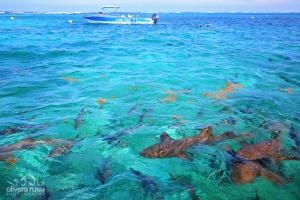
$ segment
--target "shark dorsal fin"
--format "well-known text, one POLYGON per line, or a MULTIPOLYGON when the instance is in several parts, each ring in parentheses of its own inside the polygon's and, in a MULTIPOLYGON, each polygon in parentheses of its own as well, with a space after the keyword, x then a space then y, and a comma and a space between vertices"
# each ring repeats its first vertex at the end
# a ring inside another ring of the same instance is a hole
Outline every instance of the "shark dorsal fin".
POLYGON ((168 133, 164 132, 164 133, 160 135, 160 139, 161 143, 163 143, 168 142, 173 140, 169 135, 168 133))
POLYGON ((199 134, 194 137, 198 138, 199 141, 204 142, 212 142, 212 141, 214 137, 212 133, 212 127, 208 126, 210 127, 207 127, 203 129, 202 130, 199 134))

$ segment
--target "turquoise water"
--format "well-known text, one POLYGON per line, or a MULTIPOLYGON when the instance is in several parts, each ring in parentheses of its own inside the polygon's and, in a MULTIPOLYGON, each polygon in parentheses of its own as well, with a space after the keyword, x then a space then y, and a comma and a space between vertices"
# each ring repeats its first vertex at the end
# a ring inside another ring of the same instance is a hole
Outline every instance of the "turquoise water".
MULTIPOLYGON (((47 144, 38 145, 34 148, 15 151, 12 156, 18 160, 15 164, 0 161, 0 199, 13 199, 7 192, 8 182, 30 175, 42 181, 53 199, 191 199, 190 195, 185 186, 171 179, 169 172, 188 185, 194 185, 198 199, 300 199, 300 161, 284 161, 279 164, 271 163, 272 170, 291 180, 287 184, 277 185, 259 176, 253 184, 237 185, 231 181, 230 155, 224 150, 229 146, 237 151, 242 144, 235 140, 227 140, 211 146, 199 145, 189 149, 192 161, 177 158, 149 159, 141 157, 139 153, 145 148, 159 142, 160 133, 167 132, 172 138, 179 139, 197 134, 201 128, 211 125, 216 135, 230 130, 238 134, 247 132, 255 136, 247 143, 258 143, 270 140, 275 134, 279 134, 285 150, 299 155, 300 127, 300 14, 209 14, 183 13, 179 14, 161 14, 161 22, 155 26, 132 26, 90 25, 85 23, 82 15, 0 15, 0 131, 13 127, 22 127, 15 133, 0 135, 0 146, 16 143, 29 137, 39 140, 47 138, 68 139, 75 141, 71 151, 60 157, 52 158, 48 156, 53 147, 47 144), (228 82, 244 85, 223 99, 216 99, 205 95, 225 88, 228 82), (97 168, 102 167, 104 160, 110 164, 112 174, 104 185, 96 177, 97 168), (76 119, 83 108, 82 123, 76 130, 76 119), (140 171, 148 181, 134 174, 129 168, 140 171), (297 138, 290 136, 291 127, 295 128, 297 138)), ((18 194, 18 199, 35 199, 34 195, 18 194)))

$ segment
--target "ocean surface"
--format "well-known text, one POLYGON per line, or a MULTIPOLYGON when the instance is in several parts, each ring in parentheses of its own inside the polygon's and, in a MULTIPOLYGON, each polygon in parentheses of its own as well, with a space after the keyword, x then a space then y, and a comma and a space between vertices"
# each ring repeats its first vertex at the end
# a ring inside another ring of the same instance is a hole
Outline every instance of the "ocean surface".
MULTIPOLYGON (((263 177, 257 177, 252 183, 238 184, 232 180, 233 162, 229 149, 236 151, 243 147, 244 143, 254 144, 267 142, 276 137, 281 142, 285 153, 300 157, 300 14, 234 14, 162 13, 159 25, 90 25, 85 22, 83 14, 58 15, 32 14, 0 14, 0 156, 4 157, 0 163, 0 199, 108 199, 155 199, 248 200, 300 199, 300 161, 291 160, 278 162, 268 161, 267 168, 287 179, 285 184, 276 184, 263 177), (228 139, 211 145, 199 144, 187 149, 190 161, 175 157, 152 159, 143 157, 139 154, 146 148, 160 142, 159 136, 166 131, 174 140, 196 135, 207 126, 212 126, 214 135, 219 135, 226 131, 232 131, 238 135, 248 132, 252 137, 240 139, 228 139), (71 148, 63 147, 56 157, 50 155, 61 143, 71 144, 71 148), (229 83, 236 85, 232 90, 227 87, 229 83), (13 147, 12 152, 4 150, 13 147), (28 192, 31 186, 36 189, 28 192)), ((138 14, 145 17, 152 14, 138 14)))

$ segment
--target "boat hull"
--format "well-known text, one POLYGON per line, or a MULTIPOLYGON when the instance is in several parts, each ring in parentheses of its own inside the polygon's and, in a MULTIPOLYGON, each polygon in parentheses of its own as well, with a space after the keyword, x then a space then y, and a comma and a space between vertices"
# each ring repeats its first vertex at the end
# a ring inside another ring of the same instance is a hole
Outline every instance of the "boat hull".
POLYGON ((90 17, 85 17, 88 23, 95 24, 123 24, 127 25, 136 24, 154 24, 154 20, 153 20, 150 18, 145 18, 127 17, 116 17, 98 16, 88 16, 90 17))

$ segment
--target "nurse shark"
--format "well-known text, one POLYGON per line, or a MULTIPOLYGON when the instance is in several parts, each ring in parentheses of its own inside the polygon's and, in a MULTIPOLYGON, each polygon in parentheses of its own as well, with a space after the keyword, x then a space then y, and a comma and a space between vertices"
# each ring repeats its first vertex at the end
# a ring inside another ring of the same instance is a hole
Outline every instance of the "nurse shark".
POLYGON ((140 153, 141 156, 149 158, 155 158, 178 157, 186 160, 190 160, 192 159, 188 156, 186 151, 191 147, 201 143, 210 144, 223 140, 227 139, 231 139, 238 138, 245 135, 236 135, 232 132, 226 132, 218 136, 214 136, 212 133, 212 127, 207 127, 202 130, 198 135, 192 137, 184 138, 179 140, 175 140, 170 137, 167 133, 163 133, 160 137, 160 143, 156 144, 145 149, 140 153))

